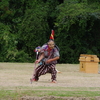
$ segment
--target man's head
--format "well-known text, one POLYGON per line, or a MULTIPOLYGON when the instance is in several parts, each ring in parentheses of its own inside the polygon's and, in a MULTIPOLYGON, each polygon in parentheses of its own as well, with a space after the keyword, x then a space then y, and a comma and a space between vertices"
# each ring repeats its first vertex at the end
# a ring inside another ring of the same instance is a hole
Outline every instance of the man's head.
POLYGON ((54 48, 55 44, 56 43, 52 40, 50 40, 48 41, 48 45, 52 50, 54 48))

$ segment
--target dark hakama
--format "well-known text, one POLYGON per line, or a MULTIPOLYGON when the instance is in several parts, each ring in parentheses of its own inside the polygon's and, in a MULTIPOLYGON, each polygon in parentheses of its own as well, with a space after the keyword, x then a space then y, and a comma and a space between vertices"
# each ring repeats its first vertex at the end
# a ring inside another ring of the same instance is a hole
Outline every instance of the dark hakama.
POLYGON ((35 70, 35 72, 33 78, 37 81, 38 81, 40 76, 43 75, 45 75, 47 73, 51 73, 51 78, 52 82, 54 80, 56 80, 56 76, 57 72, 55 68, 55 65, 57 64, 52 64, 48 65, 42 64, 43 65, 39 65, 35 70))

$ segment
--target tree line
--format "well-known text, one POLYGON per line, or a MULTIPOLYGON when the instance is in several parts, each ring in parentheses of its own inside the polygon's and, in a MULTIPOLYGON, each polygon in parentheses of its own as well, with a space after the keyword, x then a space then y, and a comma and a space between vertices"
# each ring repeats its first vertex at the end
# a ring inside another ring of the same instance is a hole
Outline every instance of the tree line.
POLYGON ((0 3, 0 62, 34 62, 36 55, 34 51, 35 47, 40 46, 41 46, 48 41, 51 33, 51 30, 54 29, 55 33, 55 41, 58 46, 60 49, 60 58, 59 63, 76 63, 80 62, 78 61, 80 54, 94 54, 100 57, 100 40, 99 42, 100 36, 100 1, 98 0, 47 0, 1 0, 0 3))

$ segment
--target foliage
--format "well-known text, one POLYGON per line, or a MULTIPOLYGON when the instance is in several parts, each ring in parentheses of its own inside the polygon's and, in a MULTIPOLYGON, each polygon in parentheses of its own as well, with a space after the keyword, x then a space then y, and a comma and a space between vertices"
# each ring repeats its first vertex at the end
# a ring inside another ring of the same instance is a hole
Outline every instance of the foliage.
POLYGON ((70 1, 66 1, 66 2, 62 4, 57 7, 57 11, 59 12, 59 17, 58 15, 57 22, 54 24, 58 27, 57 36, 58 37, 63 38, 63 40, 57 38, 57 43, 59 40, 59 47, 63 49, 61 52, 61 58, 64 58, 60 60, 62 61, 61 62, 69 63, 73 63, 78 62, 78 59, 81 53, 92 54, 97 54, 99 57, 99 51, 96 46, 95 42, 98 43, 98 41, 96 41, 97 36, 97 34, 100 36, 99 33, 99 31, 96 35, 96 33, 93 33, 93 27, 95 27, 95 24, 94 24, 99 17, 100 8, 99 10, 99 8, 100 4, 96 3, 98 5, 95 5, 95 3, 90 5, 89 6, 87 2, 84 2, 78 3, 77 0, 72 0, 70 1), (94 38, 95 36, 96 38, 94 38))
POLYGON ((47 34, 46 30, 48 30, 47 17, 46 19, 47 13, 47 11, 46 11, 48 7, 44 5, 44 6, 40 4, 36 5, 33 1, 33 6, 32 3, 30 4, 32 5, 31 8, 28 4, 29 7, 25 11, 24 17, 20 24, 18 25, 19 29, 18 33, 19 35, 19 45, 23 43, 24 42, 23 46, 26 51, 33 52, 33 48, 34 48, 39 45, 41 45, 41 44, 46 42, 46 34, 47 34), (40 42, 43 41, 42 43, 40 42), (20 37, 21 35, 21 39, 20 37))
POLYGON ((51 33, 51 29, 55 29, 55 41, 57 45, 58 45, 60 49, 60 53, 61 57, 60 58, 59 63, 78 63, 78 59, 81 53, 91 54, 95 54, 99 56, 100 58, 100 44, 99 40, 100 36, 100 7, 100 1, 98 0, 57 0, 53 1, 49 0, 33 0, 35 1, 29 0, 2 0, 0 3, 0 52, 0 61, 21 62, 27 62, 34 61, 35 59, 35 53, 33 52, 34 48, 40 45, 40 46, 47 42, 51 33))

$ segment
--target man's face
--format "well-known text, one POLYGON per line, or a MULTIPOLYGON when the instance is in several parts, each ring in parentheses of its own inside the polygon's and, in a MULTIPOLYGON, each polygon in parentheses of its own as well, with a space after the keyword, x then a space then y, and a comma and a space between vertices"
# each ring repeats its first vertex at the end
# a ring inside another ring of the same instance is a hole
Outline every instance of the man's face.
POLYGON ((48 41, 48 45, 52 50, 54 47, 54 43, 55 42, 51 41, 49 43, 48 41))

